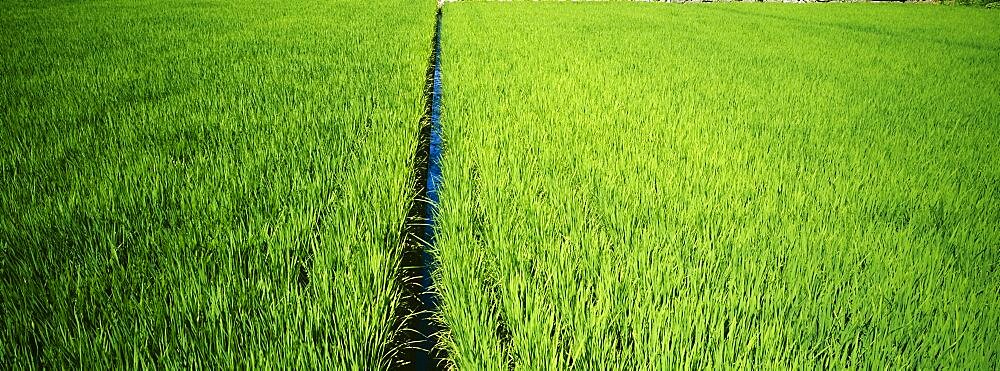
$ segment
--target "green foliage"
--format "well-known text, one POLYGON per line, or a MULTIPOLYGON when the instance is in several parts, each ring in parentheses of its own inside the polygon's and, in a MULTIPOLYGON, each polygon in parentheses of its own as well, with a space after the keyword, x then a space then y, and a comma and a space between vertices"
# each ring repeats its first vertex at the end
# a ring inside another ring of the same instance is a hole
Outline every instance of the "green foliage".
POLYGON ((443 297, 441 318, 450 330, 446 338, 453 363, 464 369, 583 369, 869 369, 992 369, 1000 365, 1000 288, 1000 193, 1000 73, 1000 31, 996 14, 965 8, 852 4, 799 5, 717 4, 695 7, 660 4, 459 4, 446 4, 443 34, 445 181, 439 205, 436 284, 443 297))
POLYGON ((434 2, 356 1, 203 1, 114 0, 93 2, 9 2, 0 16, 0 127, 0 364, 52 368, 131 367, 154 364, 170 367, 261 368, 265 366, 367 369, 385 365, 385 347, 393 333, 391 315, 399 294, 395 282, 402 225, 410 197, 410 159, 416 145, 428 48, 433 28, 434 2))
POLYGON ((974 6, 992 8, 991 2, 995 0, 952 0, 952 5, 974 6))

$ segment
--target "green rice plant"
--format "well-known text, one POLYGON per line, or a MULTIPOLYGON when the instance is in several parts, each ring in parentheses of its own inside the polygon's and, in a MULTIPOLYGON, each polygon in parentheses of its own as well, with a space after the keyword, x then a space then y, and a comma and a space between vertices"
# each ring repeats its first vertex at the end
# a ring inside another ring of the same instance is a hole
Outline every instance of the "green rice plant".
POLYGON ((387 366, 399 292, 396 281, 403 223, 411 197, 411 163, 423 110, 423 87, 435 10, 433 2, 355 1, 202 1, 112 0, 81 2, 5 2, 0 21, 0 245, 0 363, 19 368, 167 367, 172 368, 313 368, 369 369, 387 366))
POLYGON ((458 3, 446 5, 442 38, 444 177, 438 216, 436 285, 442 296, 441 319, 447 327, 446 345, 453 365, 466 369, 756 369, 919 368, 991 369, 1000 365, 1000 271, 1000 189, 1000 73, 999 15, 981 9, 875 4, 708 4, 701 6, 628 3, 458 3))

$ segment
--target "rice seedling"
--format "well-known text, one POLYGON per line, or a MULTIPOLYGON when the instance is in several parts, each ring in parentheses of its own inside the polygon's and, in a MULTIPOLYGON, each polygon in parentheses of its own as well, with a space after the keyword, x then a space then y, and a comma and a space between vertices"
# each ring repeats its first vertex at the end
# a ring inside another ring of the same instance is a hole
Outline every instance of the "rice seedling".
POLYGON ((978 9, 860 4, 791 6, 747 4, 678 5, 623 3, 573 4, 447 3, 442 34, 444 177, 437 220, 437 285, 450 360, 460 369, 588 369, 766 368, 991 369, 1000 364, 998 242, 1000 238, 1000 120, 1000 31, 996 27, 999 15, 978 9))
POLYGON ((167 367, 200 368, 328 367, 368 369, 387 366, 394 329, 393 311, 400 294, 396 279, 403 221, 411 198, 411 163, 423 108, 423 84, 434 20, 434 2, 352 1, 204 1, 114 0, 93 2, 6 2, 0 17, 0 127, 0 363, 19 368, 167 367))

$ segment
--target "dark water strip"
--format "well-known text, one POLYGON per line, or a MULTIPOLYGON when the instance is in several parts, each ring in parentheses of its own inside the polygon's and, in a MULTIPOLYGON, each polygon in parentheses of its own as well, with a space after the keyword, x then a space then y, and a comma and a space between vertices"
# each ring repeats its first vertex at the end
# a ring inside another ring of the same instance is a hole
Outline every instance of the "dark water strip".
MULTIPOLYGON (((441 87, 440 44, 441 9, 439 9, 437 15, 437 22, 435 36, 434 66, 431 101, 431 128, 429 149, 427 185, 427 196, 429 201, 425 206, 425 211, 428 222, 425 226, 425 234, 428 245, 433 247, 435 240, 434 227, 434 213, 439 200, 438 190, 442 176, 440 163, 443 141, 442 143, 440 120, 442 91, 441 87)), ((430 274, 436 267, 436 261, 426 248, 424 254, 424 271, 425 287, 431 287, 431 278, 430 274)), ((429 300, 433 299, 436 305, 436 295, 431 295, 426 293, 429 300)))
POLYGON ((440 49, 441 8, 436 13, 436 23, 426 78, 425 97, 425 112, 420 121, 421 127, 417 150, 413 158, 415 181, 413 185, 415 195, 410 207, 405 228, 405 238, 398 282, 403 291, 400 304, 396 311, 398 331, 392 349, 390 368, 402 370, 437 370, 446 367, 446 354, 437 344, 442 327, 433 317, 438 309, 439 300, 433 286, 432 274, 438 264, 429 250, 434 243, 434 214, 438 199, 438 188, 441 178, 440 160, 442 147, 440 120, 441 86, 440 49))

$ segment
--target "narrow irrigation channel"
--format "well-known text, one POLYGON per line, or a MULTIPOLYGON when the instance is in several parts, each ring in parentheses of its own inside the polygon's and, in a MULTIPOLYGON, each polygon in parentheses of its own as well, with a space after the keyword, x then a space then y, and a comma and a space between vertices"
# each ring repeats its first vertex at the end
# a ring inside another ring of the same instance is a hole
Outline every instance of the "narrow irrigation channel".
POLYGON ((436 262, 429 249, 434 243, 434 208, 438 201, 438 187, 441 177, 440 159, 442 146, 440 130, 441 75, 440 64, 440 33, 442 13, 440 5, 436 14, 436 23, 432 43, 432 50, 427 71, 425 93, 425 112, 420 121, 421 126, 419 142, 414 158, 414 199, 411 203, 404 232, 406 237, 398 281, 404 292, 396 312, 397 324, 400 328, 392 348, 395 353, 391 365, 392 369, 423 370, 443 369, 446 364, 444 350, 437 346, 441 327, 433 317, 438 308, 438 297, 433 287, 431 274, 436 267, 436 262))

